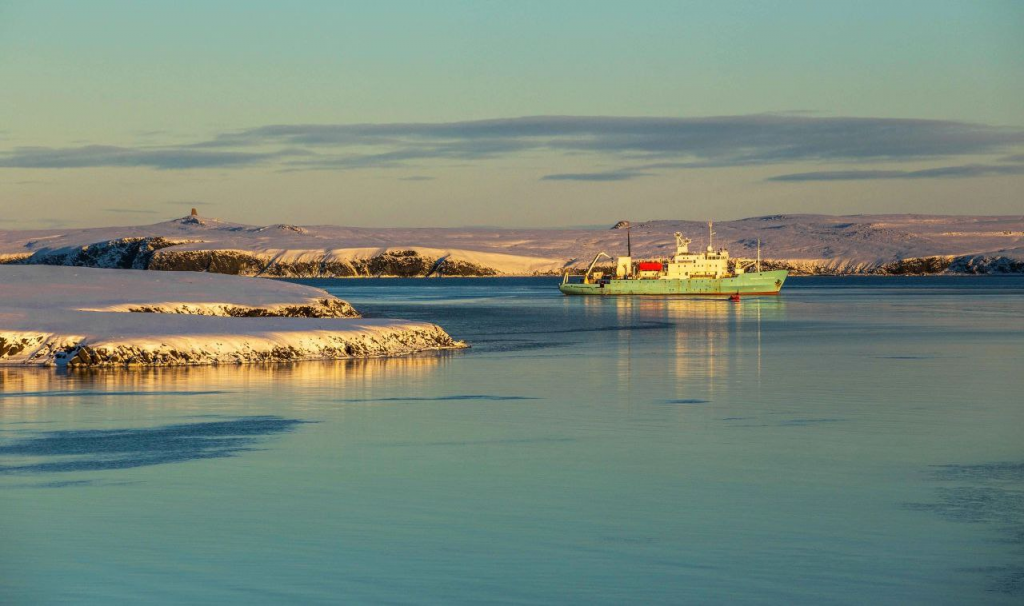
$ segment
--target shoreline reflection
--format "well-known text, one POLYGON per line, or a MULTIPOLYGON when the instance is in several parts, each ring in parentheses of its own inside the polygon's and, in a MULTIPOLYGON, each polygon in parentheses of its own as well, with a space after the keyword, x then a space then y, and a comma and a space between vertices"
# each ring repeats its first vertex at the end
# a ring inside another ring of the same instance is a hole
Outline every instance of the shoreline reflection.
POLYGON ((51 367, 0 367, 0 415, 13 409, 54 404, 73 405, 84 395, 90 400, 145 398, 152 401, 148 396, 171 397, 211 397, 230 392, 271 389, 285 384, 299 382, 327 389, 344 384, 349 387, 383 379, 401 381, 421 379, 449 361, 453 352, 431 352, 401 357, 335 360, 310 360, 298 362, 265 364, 149 367, 56 370, 51 367), (203 385, 202 390, 195 390, 195 385, 203 385))

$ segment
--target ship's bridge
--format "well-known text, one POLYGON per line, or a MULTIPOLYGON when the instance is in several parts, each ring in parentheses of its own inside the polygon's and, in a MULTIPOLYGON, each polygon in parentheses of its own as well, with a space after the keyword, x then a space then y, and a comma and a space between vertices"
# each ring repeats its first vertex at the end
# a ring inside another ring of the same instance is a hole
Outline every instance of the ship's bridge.
POLYGON ((729 275, 728 266, 729 253, 723 249, 713 250, 709 240, 708 250, 704 252, 690 252, 688 247, 692 240, 677 232, 675 236, 677 250, 672 262, 666 264, 665 272, 661 275, 659 279, 677 280, 695 278, 721 278, 729 275))

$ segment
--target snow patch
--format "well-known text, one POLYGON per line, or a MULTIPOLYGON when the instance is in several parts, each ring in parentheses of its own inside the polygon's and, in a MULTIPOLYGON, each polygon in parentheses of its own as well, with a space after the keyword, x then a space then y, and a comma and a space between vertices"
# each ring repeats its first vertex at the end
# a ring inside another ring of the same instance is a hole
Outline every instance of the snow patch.
POLYGON ((319 289, 289 283, 219 275, 53 267, 0 266, 0 364, 90 366, 230 364, 317 359, 404 355, 420 351, 466 347, 436 325, 423 322, 361 319, 349 304, 319 289))

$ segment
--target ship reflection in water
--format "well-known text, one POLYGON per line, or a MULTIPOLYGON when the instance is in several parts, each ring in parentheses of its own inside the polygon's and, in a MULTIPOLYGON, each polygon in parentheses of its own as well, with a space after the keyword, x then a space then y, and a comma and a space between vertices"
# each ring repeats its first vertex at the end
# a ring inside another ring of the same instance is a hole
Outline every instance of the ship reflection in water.
POLYGON ((674 377, 679 398, 684 399, 696 389, 712 393, 723 375, 742 375, 759 381, 762 370, 762 334, 764 325, 786 321, 786 305, 785 297, 744 297, 737 303, 724 298, 652 297, 586 297, 572 300, 567 304, 581 306, 584 312, 596 320, 613 308, 616 321, 616 353, 618 357, 618 371, 623 397, 629 397, 631 381, 642 381, 654 375, 674 377), (650 331, 663 331, 671 336, 667 339, 651 339, 650 331), (633 341, 644 341, 642 350, 634 352, 633 341), (652 351, 651 342, 661 345, 652 351))

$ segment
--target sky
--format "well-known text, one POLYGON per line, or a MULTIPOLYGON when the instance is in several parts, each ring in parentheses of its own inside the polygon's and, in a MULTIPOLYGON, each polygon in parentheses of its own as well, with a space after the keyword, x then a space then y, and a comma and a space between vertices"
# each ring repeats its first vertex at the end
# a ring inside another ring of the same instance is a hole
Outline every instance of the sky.
POLYGON ((0 0, 0 229, 34 229, 155 223, 199 209, 201 215, 245 223, 336 224, 358 226, 492 226, 537 227, 611 224, 620 219, 729 219, 780 213, 1023 214, 1024 192, 1024 1, 695 2, 673 1, 460 1, 154 2, 0 0))

